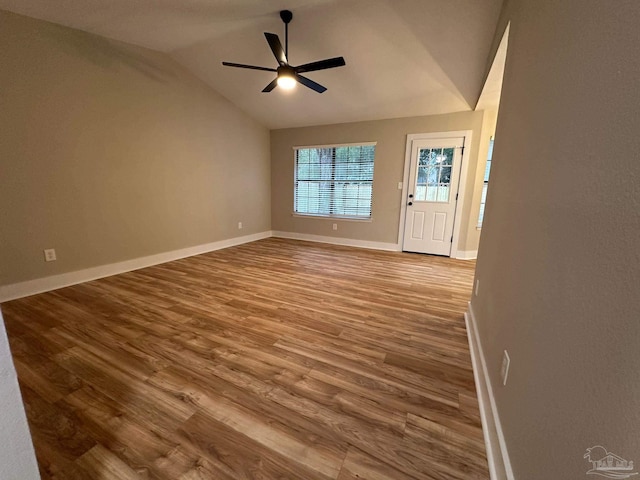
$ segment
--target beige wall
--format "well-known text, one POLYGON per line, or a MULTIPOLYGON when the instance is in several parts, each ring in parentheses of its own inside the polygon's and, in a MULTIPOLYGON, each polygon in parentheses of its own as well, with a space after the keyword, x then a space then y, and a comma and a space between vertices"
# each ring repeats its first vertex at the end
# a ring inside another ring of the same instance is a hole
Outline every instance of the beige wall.
POLYGON ((640 352, 639 240, 640 228, 640 125, 638 80, 640 76, 639 8, 637 1, 571 0, 542 0, 537 2, 510 0, 507 20, 511 20, 509 48, 497 130, 488 201, 477 267, 480 294, 472 300, 510 456, 517 480, 586 478, 590 464, 582 457, 588 447, 599 445, 640 465, 640 352), (500 387, 500 365, 503 348, 510 350, 511 368, 507 387, 500 387))
POLYGON ((162 54, 105 39, 85 33, 0 11, 0 210, 0 284, 8 284, 270 230, 269 131, 264 128, 162 54), (44 248, 56 248, 58 261, 44 263, 44 248), (238 221, 243 221, 244 230, 237 230, 238 221))
MULTIPOLYGON (((407 134, 468 130, 473 130, 468 179, 476 179, 476 168, 484 116, 483 112, 463 112, 454 114, 373 121, 289 129, 271 131, 272 189, 272 230, 354 239, 372 242, 397 243, 402 201, 401 192, 397 186, 403 179, 407 134), (372 222, 297 217, 293 217, 294 146, 367 142, 377 141, 374 175, 372 215, 372 222), (338 231, 332 231, 332 223, 338 223, 338 231)), ((478 184, 471 180, 467 182, 466 199, 463 211, 459 249, 467 251, 477 250, 478 234, 476 230, 477 208, 473 219, 470 211, 476 207, 474 201, 478 184)))

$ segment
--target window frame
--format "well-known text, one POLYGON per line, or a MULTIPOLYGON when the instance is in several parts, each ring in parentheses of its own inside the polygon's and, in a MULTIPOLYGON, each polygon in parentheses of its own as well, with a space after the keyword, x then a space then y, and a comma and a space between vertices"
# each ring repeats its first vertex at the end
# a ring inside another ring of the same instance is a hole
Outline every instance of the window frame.
POLYGON ((375 161, 377 141, 368 141, 366 142, 343 143, 335 144, 307 145, 297 145, 292 147, 293 151, 293 195, 292 216, 306 218, 332 219, 348 221, 363 222, 371 222, 373 217, 373 189, 375 174, 375 161), (349 215, 343 215, 332 213, 327 214, 323 213, 305 213, 296 211, 297 170, 297 154, 298 150, 325 149, 334 149, 332 161, 332 182, 335 182, 335 149, 343 147, 365 147, 368 146, 374 146, 373 163, 373 171, 371 181, 371 208, 369 216, 349 215))

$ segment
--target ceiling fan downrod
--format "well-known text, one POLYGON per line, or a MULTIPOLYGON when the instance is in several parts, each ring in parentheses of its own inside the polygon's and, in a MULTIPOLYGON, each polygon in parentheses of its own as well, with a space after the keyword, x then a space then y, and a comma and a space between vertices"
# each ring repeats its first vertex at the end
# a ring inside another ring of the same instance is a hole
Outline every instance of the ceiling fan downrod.
POLYGON ((285 55, 288 60, 288 26, 291 21, 292 21, 293 15, 291 11, 287 10, 283 10, 281 11, 280 12, 280 18, 281 18, 285 25, 285 55))

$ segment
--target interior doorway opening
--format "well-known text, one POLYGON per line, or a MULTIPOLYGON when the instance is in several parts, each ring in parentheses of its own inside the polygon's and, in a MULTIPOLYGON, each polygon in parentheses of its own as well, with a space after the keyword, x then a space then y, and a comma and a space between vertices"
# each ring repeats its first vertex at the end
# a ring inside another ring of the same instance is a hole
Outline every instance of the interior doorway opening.
POLYGON ((477 220, 476 229, 479 238, 483 226, 489 189, 491 170, 493 163, 493 153, 495 141, 495 135, 498 119, 508 44, 509 26, 507 26, 497 50, 475 110, 485 111, 480 149, 480 155, 476 178, 476 191, 479 197, 475 199, 473 211, 477 220))

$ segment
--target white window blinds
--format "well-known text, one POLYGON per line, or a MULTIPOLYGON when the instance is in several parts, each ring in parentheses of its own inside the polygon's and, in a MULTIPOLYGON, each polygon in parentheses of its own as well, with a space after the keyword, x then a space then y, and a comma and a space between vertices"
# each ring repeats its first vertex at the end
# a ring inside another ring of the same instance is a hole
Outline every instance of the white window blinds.
POLYGON ((374 166, 375 144, 360 144, 358 145, 307 147, 296 148, 295 155, 294 211, 298 214, 307 215, 371 219, 372 189, 374 166))

